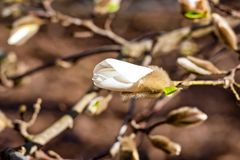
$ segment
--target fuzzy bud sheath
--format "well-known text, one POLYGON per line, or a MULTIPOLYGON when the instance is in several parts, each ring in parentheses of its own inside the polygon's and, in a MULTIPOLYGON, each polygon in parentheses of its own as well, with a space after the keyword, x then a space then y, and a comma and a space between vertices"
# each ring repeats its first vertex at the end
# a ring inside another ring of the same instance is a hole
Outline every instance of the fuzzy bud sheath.
POLYGON ((151 92, 155 93, 158 92, 162 92, 164 88, 168 87, 172 85, 172 82, 168 75, 166 71, 165 71, 161 68, 156 67, 152 67, 150 68, 154 70, 153 71, 139 80, 132 88, 136 90, 133 92, 151 92))

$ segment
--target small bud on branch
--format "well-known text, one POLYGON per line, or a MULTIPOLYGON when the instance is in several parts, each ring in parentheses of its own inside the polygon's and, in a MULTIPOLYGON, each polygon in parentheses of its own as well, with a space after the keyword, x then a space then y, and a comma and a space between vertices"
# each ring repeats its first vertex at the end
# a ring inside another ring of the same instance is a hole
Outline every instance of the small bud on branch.
POLYGON ((214 13, 213 12, 212 16, 215 29, 215 32, 222 42, 232 49, 234 50, 238 50, 238 40, 236 35, 232 28, 224 18, 218 14, 214 13))
POLYGON ((204 113, 198 109, 197 108, 185 107, 181 107, 183 108, 176 109, 170 112, 168 115, 166 119, 166 123, 179 127, 182 127, 194 124, 197 124, 202 122, 206 120, 208 116, 204 113))
POLYGON ((21 18, 15 22, 14 21, 12 32, 11 30, 11 34, 8 40, 8 44, 11 45, 20 45, 24 44, 28 40, 34 35, 37 33, 40 27, 43 23, 42 20, 36 17, 32 16, 28 16, 21 18))
POLYGON ((168 138, 164 136, 160 135, 148 135, 149 139, 153 146, 171 155, 179 155, 181 151, 181 146, 178 144, 172 141, 168 138))

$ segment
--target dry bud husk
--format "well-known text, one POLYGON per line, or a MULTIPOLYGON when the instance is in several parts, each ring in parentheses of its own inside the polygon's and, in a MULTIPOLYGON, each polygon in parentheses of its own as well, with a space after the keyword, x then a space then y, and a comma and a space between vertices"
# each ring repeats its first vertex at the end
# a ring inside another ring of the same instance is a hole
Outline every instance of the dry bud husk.
POLYGON ((14 22, 12 32, 11 30, 11 34, 8 40, 8 44, 11 45, 22 45, 28 41, 31 37, 37 33, 40 27, 43 23, 44 22, 40 19, 34 16, 29 15, 31 16, 26 16, 22 18, 21 18, 14 22))
POLYGON ((177 59, 177 63, 185 69, 191 72, 192 72, 203 75, 218 74, 224 73, 220 70, 213 64, 209 61, 194 57, 190 56, 187 57, 182 57, 177 59))
POLYGON ((170 112, 167 117, 166 121, 167 123, 178 127, 182 127, 191 125, 200 123, 206 120, 207 119, 207 115, 195 107, 194 108, 190 107, 181 107, 183 108, 176 109, 170 112))
POLYGON ((238 40, 236 35, 232 28, 226 20, 221 16, 219 14, 213 13, 212 16, 213 21, 215 29, 215 32, 219 38, 220 38, 222 42, 232 49, 234 50, 238 50, 238 40))
POLYGON ((148 40, 146 41, 137 42, 127 43, 127 44, 123 46, 122 53, 125 55, 136 58, 142 57, 144 54, 145 53, 151 50, 152 46, 152 41, 148 40))
POLYGON ((132 135, 124 137, 120 140, 120 152, 119 159, 122 160, 139 160, 139 155, 138 153, 136 144, 134 140, 135 136, 133 133, 132 135))
POLYGON ((137 88, 137 92, 145 92, 158 93, 163 91, 165 89, 163 88, 169 87, 173 85, 173 83, 170 78, 167 72, 161 68, 157 67, 151 67, 153 70, 154 71, 150 73, 138 81, 133 87, 135 87, 137 88))
POLYGON ((94 0, 94 13, 97 14, 103 15, 117 12, 120 8, 120 6, 121 0, 94 0))
POLYGON ((101 96, 94 98, 90 103, 87 108, 87 111, 92 115, 98 115, 105 111, 108 107, 108 105, 111 99, 112 99, 112 95, 110 93, 109 95, 105 97, 101 96))
POLYGON ((178 144, 172 141, 168 138, 164 136, 160 135, 149 135, 149 139, 153 146, 157 148, 162 150, 168 154, 173 155, 179 155, 181 151, 181 146, 178 144))
POLYGON ((123 100, 127 100, 131 98, 156 98, 161 96, 164 91, 164 89, 169 87, 173 86, 173 83, 170 78, 166 71, 161 68, 155 67, 151 67, 153 70, 154 71, 150 73, 141 79, 133 85, 132 90, 134 92, 122 92, 123 98, 123 100))
POLYGON ((186 18, 193 19, 197 19, 206 18, 210 16, 211 10, 208 0, 179 0, 179 2, 181 6, 182 13, 186 18))

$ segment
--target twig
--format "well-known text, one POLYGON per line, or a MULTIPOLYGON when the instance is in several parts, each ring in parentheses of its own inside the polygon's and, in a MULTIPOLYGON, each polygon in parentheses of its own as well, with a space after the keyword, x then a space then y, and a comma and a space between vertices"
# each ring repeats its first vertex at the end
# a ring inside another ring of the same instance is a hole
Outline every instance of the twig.
POLYGON ((19 131, 21 135, 22 136, 27 140, 31 140, 29 139, 33 138, 33 135, 29 134, 27 130, 35 123, 39 114, 41 107, 42 100, 40 99, 38 99, 36 103, 34 105, 34 112, 31 118, 28 122, 21 120, 14 120, 13 122, 15 126, 15 129, 19 131))
POLYGON ((77 26, 81 26, 85 27, 90 30, 96 34, 106 37, 115 42, 119 44, 124 45, 128 43, 128 41, 121 37, 116 34, 109 29, 108 28, 104 29, 101 28, 96 25, 95 24, 92 20, 83 20, 79 18, 69 16, 57 11, 52 8, 51 3, 54 1, 52 0, 44 0, 42 3, 48 15, 47 19, 48 18, 53 18, 64 23, 64 22, 68 24, 68 25, 73 24, 77 26))
MULTIPOLYGON (((12 160, 11 157, 20 157, 18 156, 21 152, 21 155, 31 155, 47 143, 52 139, 61 133, 68 128, 71 128, 73 125, 73 121, 75 117, 79 114, 83 112, 86 106, 97 94, 96 92, 89 92, 81 98, 81 100, 75 105, 73 107, 71 111, 63 116, 57 121, 42 132, 33 136, 27 143, 14 149, 8 149, 1 151, 2 157, 7 157, 11 158, 5 160, 12 160)), ((19 158, 20 160, 24 160, 24 156, 23 158, 19 158)))
POLYGON ((124 135, 127 130, 129 122, 132 120, 134 114, 135 106, 135 99, 131 99, 129 104, 128 111, 123 121, 123 123, 119 130, 118 134, 115 139, 116 139, 111 147, 110 147, 104 151, 103 151, 92 158, 90 159, 93 160, 99 160, 110 155, 111 153, 110 151, 119 140, 121 136, 122 137, 124 135))
POLYGON ((143 128, 137 126, 137 124, 132 123, 132 125, 131 125, 133 129, 133 132, 138 133, 136 132, 141 132, 145 134, 149 134, 152 130, 161 125, 165 124, 167 122, 164 120, 160 120, 147 127, 143 128))
POLYGON ((229 7, 221 4, 215 4, 210 1, 213 6, 213 7, 222 12, 235 18, 240 18, 240 12, 229 7))
POLYGON ((51 67, 56 66, 57 62, 60 60, 70 62, 75 62, 80 59, 90 56, 94 55, 99 54, 110 52, 117 53, 121 51, 121 47, 117 45, 110 45, 106 46, 103 46, 96 48, 83 51, 79 53, 75 54, 65 57, 59 58, 55 60, 49 62, 37 67, 26 72, 22 74, 10 77, 7 78, 14 81, 16 81, 25 77, 29 76, 33 74, 51 67))
POLYGON ((197 85, 197 86, 208 85, 212 86, 221 85, 225 85, 226 81, 225 83, 225 80, 197 80, 193 81, 174 81, 175 86, 183 87, 187 87, 197 85))
POLYGON ((71 112, 63 116, 58 121, 53 124, 48 128, 44 131, 34 136, 32 140, 31 141, 36 143, 39 144, 44 145, 50 141, 51 139, 55 137, 62 132, 68 128, 72 128, 74 119, 78 114, 82 113, 87 104, 97 95, 95 94, 97 93, 94 92, 84 95, 84 97, 72 108, 71 112))

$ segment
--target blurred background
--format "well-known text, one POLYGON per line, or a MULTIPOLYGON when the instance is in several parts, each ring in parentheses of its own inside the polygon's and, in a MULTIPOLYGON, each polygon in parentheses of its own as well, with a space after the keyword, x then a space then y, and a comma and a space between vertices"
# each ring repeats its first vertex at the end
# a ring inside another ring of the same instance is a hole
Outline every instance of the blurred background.
MULTIPOLYGON (((240 154, 240 106, 236 101, 232 93, 219 87, 191 87, 190 89, 185 90, 163 108, 160 117, 172 109, 184 106, 195 106, 209 115, 209 119, 201 125, 188 128, 177 128, 165 125, 154 130, 154 132, 168 136, 175 141, 181 144, 183 149, 182 154, 177 157, 167 155, 161 151, 152 147, 147 140, 143 140, 143 142, 139 147, 142 160, 158 160, 162 159, 171 160, 239 160, 240 154)), ((83 59, 69 69, 65 69, 58 67, 54 67, 29 77, 29 82, 16 88, 8 89, 2 89, 0 95, 0 109, 10 117, 14 119, 19 117, 18 112, 18 107, 22 104, 27 104, 29 111, 28 115, 30 116, 32 111, 32 105, 39 97, 43 99, 43 103, 41 112, 36 123, 31 129, 31 133, 37 133, 48 127, 52 123, 56 120, 75 104, 88 88, 91 83, 92 71, 95 64, 108 57, 114 57, 114 54, 109 53, 83 59)), ((123 118, 127 110, 127 102, 122 102, 119 94, 116 92, 108 110, 96 117, 92 117, 87 115, 81 115, 77 118, 73 129, 65 132, 57 137, 44 147, 44 151, 50 149, 55 151, 65 158, 74 159, 88 159, 96 154, 109 147, 113 142, 122 123, 123 118)), ((72 26, 65 28, 57 24, 49 23, 41 27, 40 31, 29 41, 25 44, 21 46, 10 46, 6 43, 10 33, 9 24, 10 26, 13 20, 8 18, 0 18, 0 48, 9 51, 15 52, 19 61, 23 62, 27 69, 33 68, 58 57, 70 55, 88 49, 107 44, 113 44, 108 39, 95 35, 89 38, 75 38, 72 36, 75 31, 84 31, 84 29, 72 26)), ((129 40, 145 33, 156 31, 160 31, 167 32, 189 24, 190 23, 181 16, 177 0, 123 0, 123 5, 113 22, 113 31, 125 38, 129 40)), ((59 0, 53 3, 55 9, 72 16, 87 18, 91 17, 92 1, 86 0, 59 0)), ((170 54, 154 58, 153 64, 161 66, 168 71, 173 79, 179 78, 177 73, 180 69, 176 64, 176 59, 179 55, 179 51, 175 51, 170 54)), ((222 69, 230 69, 239 63, 237 55, 226 49, 221 51, 212 62, 222 69)), ((8 129, 0 133, 0 150, 6 147, 13 147, 18 146, 24 143, 20 136, 14 130, 8 129)), ((209 58, 208 53, 212 52, 214 40, 214 36, 210 35, 196 40, 201 46, 199 54, 204 58, 209 58)), ((240 5, 239 0, 224 0, 220 2, 236 9, 240 9, 240 5)), ((138 100, 136 113, 149 106, 151 100, 138 100)), ((96 16, 94 19, 99 26, 103 25, 104 19, 96 16)), ((1 9, 5 8, 0 1, 1 9)), ((235 31, 240 31, 238 26, 235 31)))

